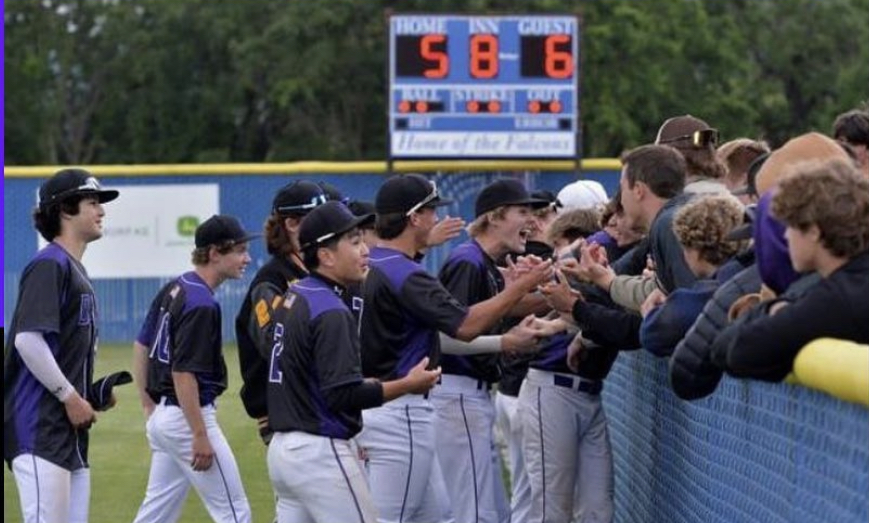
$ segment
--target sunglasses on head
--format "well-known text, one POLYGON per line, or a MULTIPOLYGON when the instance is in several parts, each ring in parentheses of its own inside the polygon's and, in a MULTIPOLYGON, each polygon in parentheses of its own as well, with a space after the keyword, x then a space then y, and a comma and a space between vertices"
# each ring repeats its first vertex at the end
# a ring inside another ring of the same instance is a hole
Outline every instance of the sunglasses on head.
POLYGON ((415 213, 438 198, 439 194, 437 188, 436 183, 432 181, 431 184, 432 189, 430 193, 422 200, 409 209, 406 214, 408 217, 415 213))
POLYGON ((678 142, 688 142, 692 147, 699 148, 711 145, 715 146, 718 142, 719 134, 717 129, 705 129, 703 130, 699 130, 692 133, 660 141, 659 144, 668 144, 678 142))

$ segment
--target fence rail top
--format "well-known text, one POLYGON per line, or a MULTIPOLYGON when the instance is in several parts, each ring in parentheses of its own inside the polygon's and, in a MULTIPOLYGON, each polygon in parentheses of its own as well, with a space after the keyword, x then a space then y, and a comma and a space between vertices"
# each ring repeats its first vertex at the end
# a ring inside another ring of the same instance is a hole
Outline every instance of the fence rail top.
MULTIPOLYGON (((87 169, 94 174, 102 177, 123 176, 155 176, 237 174, 265 174, 284 175, 387 173, 387 161, 330 162, 320 161, 301 161, 281 163, 224 163, 202 164, 133 164, 88 165, 87 169)), ((473 171, 507 171, 511 170, 534 171, 573 171, 577 165, 571 161, 549 161, 463 160, 439 161, 397 161, 393 163, 393 171, 398 172, 420 171, 424 172, 473 171)), ((67 166, 51 165, 34 166, 4 166, 4 178, 44 178, 67 166)), ((613 158, 589 158, 581 161, 581 170, 617 170, 621 168, 620 160, 613 158)))

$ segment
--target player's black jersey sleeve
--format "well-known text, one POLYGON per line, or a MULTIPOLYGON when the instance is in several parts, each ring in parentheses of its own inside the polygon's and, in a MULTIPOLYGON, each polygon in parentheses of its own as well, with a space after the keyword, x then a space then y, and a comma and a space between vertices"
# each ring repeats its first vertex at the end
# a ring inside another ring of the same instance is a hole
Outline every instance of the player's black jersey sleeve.
POLYGON ((428 273, 420 271, 410 274, 401 289, 401 298, 409 312, 429 327, 452 336, 456 335, 459 327, 467 315, 467 309, 435 278, 428 273))
POLYGON ((20 296, 17 308, 18 317, 16 327, 16 332, 30 332, 59 333, 61 329, 61 309, 63 305, 65 272, 58 262, 48 259, 43 259, 35 262, 23 276, 20 287, 20 296))

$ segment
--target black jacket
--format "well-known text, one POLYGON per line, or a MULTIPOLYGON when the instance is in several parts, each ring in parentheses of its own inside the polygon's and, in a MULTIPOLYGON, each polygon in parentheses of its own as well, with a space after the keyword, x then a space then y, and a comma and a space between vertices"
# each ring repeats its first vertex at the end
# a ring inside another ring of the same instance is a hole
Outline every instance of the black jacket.
POLYGON ((251 283, 235 322, 240 369, 243 382, 240 394, 245 409, 249 416, 256 419, 267 416, 268 348, 264 346, 265 340, 270 340, 272 325, 271 317, 272 299, 255 297, 254 294, 281 296, 288 290, 290 282, 305 277, 308 273, 286 259, 273 256, 257 273, 251 283), (263 292, 263 283, 268 286, 268 292, 263 292), (262 304, 252 302, 263 300, 262 304), (259 306, 259 310, 254 309, 259 306))
POLYGON ((791 371, 795 357, 806 344, 821 337, 829 337, 869 344, 869 252, 864 252, 854 258, 793 301, 787 296, 762 304, 723 331, 713 344, 713 361, 722 362, 726 371, 734 376, 754 378, 769 381, 780 381, 791 371), (781 300, 791 303, 772 316, 768 315, 769 308, 781 300))
POLYGON ((712 344, 720 332, 729 325, 728 313, 731 306, 742 295, 760 292, 761 284, 760 274, 756 265, 751 265, 723 284, 716 290, 711 299, 704 307, 700 315, 683 339, 677 345, 669 363, 669 371, 672 388, 678 397, 689 400, 702 398, 714 392, 722 376, 722 370, 712 362, 710 352, 712 344))

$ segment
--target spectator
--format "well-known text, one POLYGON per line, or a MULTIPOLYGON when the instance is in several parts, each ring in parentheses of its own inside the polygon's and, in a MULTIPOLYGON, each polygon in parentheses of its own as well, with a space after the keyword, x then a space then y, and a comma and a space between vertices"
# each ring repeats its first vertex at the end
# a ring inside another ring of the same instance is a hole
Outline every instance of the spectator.
POLYGON ((575 209, 586 209, 597 208, 605 205, 608 200, 606 192, 601 183, 593 180, 578 180, 565 186, 559 192, 557 198, 563 206, 565 211, 575 209))
MULTIPOLYGON (((733 270, 719 272, 719 268, 729 262, 744 246, 744 242, 727 241, 727 236, 742 223, 744 211, 741 205, 730 195, 710 195, 693 200, 677 211, 673 223, 675 233, 684 250, 685 261, 698 280, 692 288, 677 289, 646 314, 640 332, 640 341, 645 349, 658 356, 667 356, 671 354, 679 341, 683 338, 719 285, 725 281, 723 274, 731 275, 733 270)), ((664 298, 660 291, 656 291, 649 300, 647 307, 655 305, 656 301, 664 298)), ((745 268, 738 263, 740 269, 745 268)))
POLYGON ((864 176, 869 177, 869 110, 854 110, 838 115, 834 122, 832 135, 835 139, 851 147, 855 154, 858 165, 864 176))
POLYGON ((684 115, 671 118, 665 121, 659 129, 655 142, 659 145, 669 145, 679 151, 686 160, 686 181, 685 192, 694 194, 699 193, 715 193, 724 192, 728 190, 724 183, 725 167, 716 157, 715 150, 719 135, 717 130, 711 127, 704 121, 690 115, 684 115))
POLYGON ((848 160, 834 159, 822 162, 804 162, 792 168, 792 173, 781 180, 777 191, 772 198, 772 213, 786 225, 785 232, 794 269, 800 272, 817 271, 823 280, 797 299, 783 297, 761 304, 725 330, 712 346, 713 359, 723 364, 728 372, 735 375, 773 381, 780 381, 791 371, 794 359, 804 344, 821 337, 832 337, 869 344, 869 324, 866 320, 866 311, 869 305, 869 182, 848 160))
MULTIPOLYGON (((769 145, 765 141, 740 138, 722 144, 716 151, 716 158, 725 166, 726 170, 723 180, 726 187, 734 194, 738 191, 741 196, 748 192, 749 176, 749 169, 756 159, 770 153, 769 145)), ((741 200, 747 204, 751 201, 741 200)))

